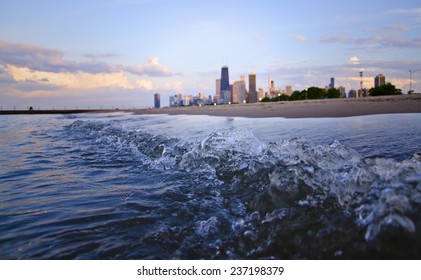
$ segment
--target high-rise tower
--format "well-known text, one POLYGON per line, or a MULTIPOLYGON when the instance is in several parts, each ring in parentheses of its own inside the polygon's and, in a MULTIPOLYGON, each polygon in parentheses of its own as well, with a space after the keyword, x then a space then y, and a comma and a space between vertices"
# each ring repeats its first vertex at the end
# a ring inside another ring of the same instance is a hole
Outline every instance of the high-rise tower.
POLYGON ((335 88, 335 79, 332 77, 330 80, 329 88, 330 87, 331 88, 335 88))
POLYGON ((290 85, 286 85, 286 90, 285 91, 286 95, 291 96, 292 94, 292 86, 290 85))
POLYGON ((375 87, 379 87, 386 84, 384 83, 386 82, 385 79, 386 79, 384 75, 382 74, 378 74, 375 78, 375 87))
POLYGON ((232 102, 242 104, 246 99, 246 85, 244 79, 243 80, 237 81, 235 81, 233 85, 232 98, 232 102))
POLYGON ((230 89, 229 78, 228 66, 222 66, 221 73, 221 85, 220 89, 221 91, 225 90, 229 90, 230 89))
POLYGON ((160 108, 160 95, 159 93, 155 93, 154 96, 154 107, 156 108, 160 108))
POLYGON ((276 96, 276 92, 275 85, 273 80, 270 80, 270 96, 276 96))
POLYGON ((216 87, 215 98, 216 102, 220 102, 219 101, 221 97, 221 81, 220 79, 216 79, 216 87))
POLYGON ((222 66, 221 73, 220 89, 221 97, 221 101, 226 103, 231 102, 231 93, 229 81, 229 77, 228 66, 222 66))
POLYGON ((256 74, 254 73, 250 73, 249 76, 249 85, 248 102, 251 103, 256 103, 257 101, 256 81, 256 74))

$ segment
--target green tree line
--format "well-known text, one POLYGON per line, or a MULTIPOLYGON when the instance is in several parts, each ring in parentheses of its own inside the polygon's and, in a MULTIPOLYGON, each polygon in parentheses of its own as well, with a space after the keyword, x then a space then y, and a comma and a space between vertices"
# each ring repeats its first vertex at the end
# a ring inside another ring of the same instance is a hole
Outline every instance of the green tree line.
MULTIPOLYGON (((290 96, 283 94, 272 98, 266 97, 261 100, 263 102, 293 101, 303 100, 328 99, 340 98, 340 91, 334 88, 330 88, 326 91, 325 89, 316 87, 311 87, 307 89, 300 91, 294 91, 290 96)), ((397 89, 396 86, 390 83, 386 83, 386 84, 376 88, 371 88, 369 91, 369 95, 372 96, 397 95, 401 95, 402 93, 401 89, 397 89)))
POLYGON ((396 89, 396 86, 390 83, 387 83, 383 85, 375 88, 371 88, 369 91, 369 95, 372 96, 376 96, 395 95, 402 95, 402 93, 401 89, 396 89))
POLYGON ((266 97, 262 99, 262 102, 266 102, 287 101, 294 101, 310 99, 312 100, 316 99, 335 98, 340 98, 340 92, 338 89, 332 88, 328 89, 327 91, 324 89, 316 87, 311 87, 306 90, 300 91, 295 91, 289 96, 284 94, 272 98, 266 97))

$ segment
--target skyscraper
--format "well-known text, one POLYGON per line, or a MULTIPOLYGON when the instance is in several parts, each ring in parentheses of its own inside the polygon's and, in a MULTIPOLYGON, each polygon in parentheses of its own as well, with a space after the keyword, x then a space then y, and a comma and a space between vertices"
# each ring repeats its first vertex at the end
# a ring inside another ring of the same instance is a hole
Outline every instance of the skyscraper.
POLYGON ((229 90, 230 85, 229 82, 229 77, 228 66, 222 66, 221 73, 221 91, 224 90, 229 90))
POLYGON ((340 92, 340 97, 342 98, 346 97, 346 92, 344 87, 343 86, 339 86, 338 89, 340 92))
POLYGON ((263 88, 259 88, 258 93, 257 91, 258 99, 260 100, 264 98, 265 98, 265 90, 263 88))
POLYGON ((290 85, 286 85, 286 92, 285 90, 286 95, 291 96, 292 92, 292 86, 290 85))
POLYGON ((216 102, 220 102, 219 101, 221 97, 221 79, 216 79, 216 89, 215 96, 216 102))
POLYGON ((232 102, 237 103, 243 103, 244 100, 246 100, 246 88, 244 80, 240 80, 242 81, 235 81, 233 85, 232 100, 232 102))
POLYGON ((222 66, 221 71, 220 91, 221 97, 221 102, 225 102, 226 103, 231 102, 231 94, 229 81, 229 77, 228 66, 222 66))
POLYGON ((349 91, 348 94, 348 98, 356 98, 357 96, 357 91, 353 89, 349 91))
POLYGON ((383 85, 385 85, 386 81, 385 80, 385 76, 382 74, 378 74, 375 78, 375 87, 379 87, 383 85))
POLYGON ((177 95, 173 95, 175 96, 170 96, 169 101, 169 106, 171 107, 175 107, 179 105, 179 101, 177 97, 177 95))
POLYGON ((249 76, 249 85, 248 102, 251 103, 256 103, 257 101, 256 81, 256 74, 254 73, 250 73, 249 76))
POLYGON ((160 108, 160 95, 159 93, 155 93, 154 96, 154 107, 156 108, 160 108))
POLYGON ((273 80, 270 80, 270 96, 276 96, 276 90, 275 85, 273 80))
POLYGON ((329 88, 330 87, 331 88, 335 88, 335 79, 332 77, 330 80, 329 88))

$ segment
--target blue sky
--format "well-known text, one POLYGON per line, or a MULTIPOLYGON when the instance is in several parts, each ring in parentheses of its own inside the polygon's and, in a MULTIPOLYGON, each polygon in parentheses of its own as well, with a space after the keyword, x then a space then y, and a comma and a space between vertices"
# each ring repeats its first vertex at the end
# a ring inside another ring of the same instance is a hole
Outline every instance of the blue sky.
MULTIPOLYGON (((2 0, 0 4, 0 104, 6 108, 11 106, 70 107, 152 107, 154 92, 161 92, 164 105, 168 104, 167 96, 177 93, 194 95, 201 91, 208 95, 215 94, 215 81, 220 75, 220 69, 223 64, 229 65, 231 82, 251 72, 256 72, 258 87, 266 87, 269 76, 274 80, 276 87, 284 89, 287 83, 300 90, 309 86, 323 87, 329 84, 330 77, 336 77, 336 86, 342 85, 348 90, 359 87, 359 71, 364 71, 364 85, 369 88, 373 86, 374 76, 382 72, 388 80, 408 92, 409 88, 409 70, 421 69, 421 3, 417 1, 289 1, 179 1, 159 0, 45 1, 2 0)), ((421 93, 421 71, 413 74, 413 88, 421 93)))

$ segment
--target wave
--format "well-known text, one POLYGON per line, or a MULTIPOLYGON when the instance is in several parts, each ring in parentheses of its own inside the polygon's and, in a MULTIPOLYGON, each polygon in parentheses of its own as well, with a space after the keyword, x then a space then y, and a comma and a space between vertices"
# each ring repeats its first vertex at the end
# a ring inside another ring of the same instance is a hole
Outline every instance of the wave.
POLYGON ((266 143, 255 137, 251 131, 237 128, 216 130, 202 139, 190 142, 154 134, 141 130, 129 130, 120 125, 98 121, 77 120, 67 127, 74 139, 86 141, 90 151, 97 154, 99 158, 141 165, 143 170, 169 178, 176 173, 173 180, 167 179, 166 184, 177 186, 179 195, 172 193, 171 202, 161 207, 161 211, 168 211, 168 219, 163 227, 155 228, 141 238, 141 243, 153 248, 164 245, 171 248, 162 258, 329 258, 337 257, 354 258, 399 256, 420 258, 418 249, 410 244, 420 244, 421 206, 421 154, 416 154, 410 159, 399 161, 387 158, 365 158, 354 150, 337 141, 324 145, 317 145, 304 138, 282 139, 277 142, 266 143), (176 245, 157 244, 157 239, 171 238, 176 245))

